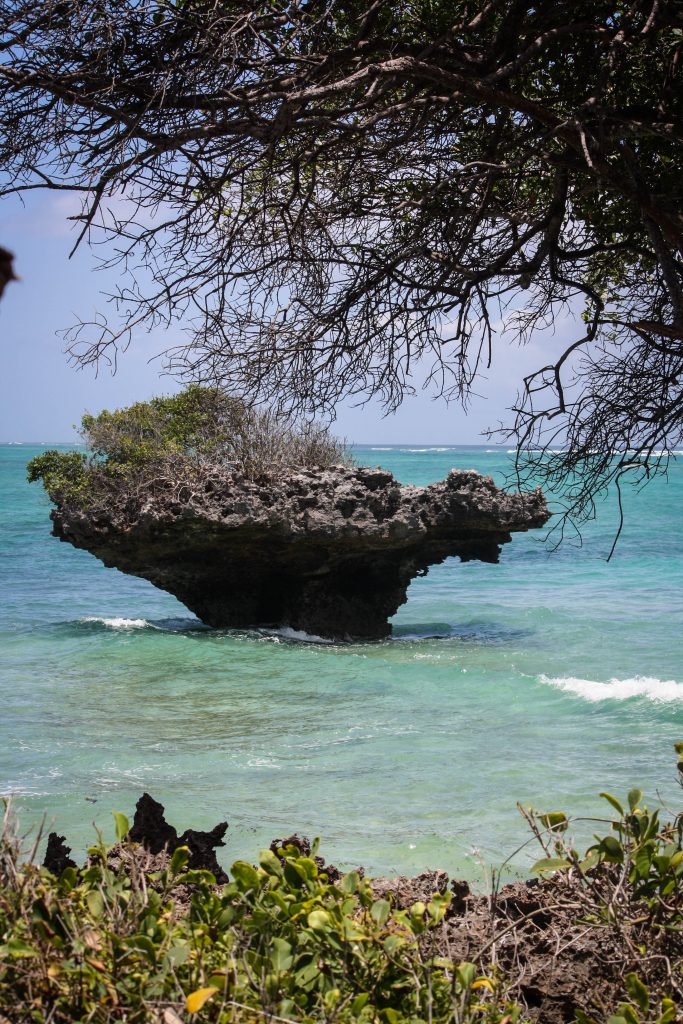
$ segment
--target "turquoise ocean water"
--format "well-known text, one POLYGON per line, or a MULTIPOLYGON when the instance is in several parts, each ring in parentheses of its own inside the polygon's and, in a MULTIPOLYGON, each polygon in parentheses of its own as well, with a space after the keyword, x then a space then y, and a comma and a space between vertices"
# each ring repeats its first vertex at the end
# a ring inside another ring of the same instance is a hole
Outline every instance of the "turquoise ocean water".
MULTIPOLYGON (((298 831, 322 837, 322 853, 345 866, 363 864, 375 873, 439 867, 477 880, 483 861, 497 865, 527 837, 515 802, 589 815, 603 810, 599 789, 622 792, 633 783, 677 809, 683 797, 675 783, 672 744, 683 736, 683 545, 681 539, 683 456, 672 465, 670 475, 629 500, 627 525, 613 562, 605 564, 615 525, 614 509, 608 503, 584 536, 583 547, 566 546, 551 554, 536 534, 518 535, 504 548, 500 566, 448 561, 411 585, 408 602, 395 617, 393 639, 365 645, 319 644, 286 635, 204 629, 175 599, 49 537, 49 503, 38 487, 25 484, 25 462, 46 446, 6 445, 0 452, 0 791, 13 794, 22 827, 33 829, 45 814, 80 853, 93 839, 93 821, 112 836, 111 809, 129 812, 144 789, 167 806, 168 816, 180 829, 210 827, 223 818, 231 823, 222 862, 252 856, 273 837, 298 831)), ((453 466, 479 469, 502 482, 511 465, 506 451, 449 445, 356 448, 358 461, 389 468, 404 482, 424 484, 442 477, 453 466)), ((536 853, 522 850, 512 861, 522 871, 536 853)))

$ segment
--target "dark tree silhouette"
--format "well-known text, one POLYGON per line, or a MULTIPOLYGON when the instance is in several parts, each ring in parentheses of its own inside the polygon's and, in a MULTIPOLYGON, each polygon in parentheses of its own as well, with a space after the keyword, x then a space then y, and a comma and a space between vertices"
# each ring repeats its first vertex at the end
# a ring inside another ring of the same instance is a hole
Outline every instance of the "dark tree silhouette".
POLYGON ((7 284, 12 281, 17 280, 14 270, 14 256, 7 250, 0 246, 0 299, 3 295, 7 284))
POLYGON ((188 344, 168 353, 177 374, 304 410, 330 410, 342 396, 378 396, 393 409, 411 387, 411 372, 427 359, 436 393, 466 400, 479 370, 491 361, 499 319, 524 339, 570 309, 582 325, 564 354, 523 381, 510 432, 519 445, 518 470, 552 485, 577 517, 592 515, 596 496, 628 472, 637 482, 665 469, 669 451, 683 443, 683 213, 683 90, 677 77, 683 44, 683 5, 665 0, 627 3, 418 0, 290 0, 0 0, 0 146, 6 194, 43 187, 82 195, 79 242, 99 228, 116 244, 112 261, 124 271, 113 320, 79 325, 70 334, 71 351, 82 364, 112 357, 137 329, 191 318, 188 344))

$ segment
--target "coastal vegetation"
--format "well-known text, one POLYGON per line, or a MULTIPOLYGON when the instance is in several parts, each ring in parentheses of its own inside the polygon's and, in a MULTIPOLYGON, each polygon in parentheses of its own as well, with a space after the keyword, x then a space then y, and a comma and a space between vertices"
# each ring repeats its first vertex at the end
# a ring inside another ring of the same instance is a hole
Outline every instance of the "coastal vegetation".
MULTIPOLYGON (((522 810, 544 855, 533 868, 540 881, 501 886, 495 882, 489 895, 475 897, 463 883, 454 882, 448 891, 443 873, 392 881, 367 879, 361 869, 343 874, 320 859, 317 846, 293 835, 260 852, 257 865, 235 861, 227 883, 218 887, 214 873, 190 867, 190 850, 184 846, 153 855, 129 839, 129 820, 115 812, 116 844, 110 848, 99 834, 81 871, 71 864, 54 874, 33 861, 39 839, 23 854, 8 807, 0 847, 0 1020, 13 1022, 177 1024, 196 1020, 214 1024, 263 1021, 389 1024, 513 1024, 529 1020, 583 1024, 671 1024, 680 1019, 683 991, 683 814, 666 823, 645 805, 642 792, 633 788, 623 804, 610 793, 602 793, 611 811, 588 850, 580 855, 569 838, 571 821, 563 814, 522 810), (421 884, 424 898, 415 900, 411 882, 421 884)), ((677 744, 679 777, 683 777, 683 744, 677 744)))
POLYGON ((173 396, 159 397, 111 412, 106 410, 97 415, 83 415, 80 434, 88 453, 49 450, 28 462, 28 482, 41 481, 49 495, 59 503, 92 507, 99 502, 111 504, 121 495, 150 495, 171 485, 177 492, 191 485, 204 486, 217 474, 222 479, 233 474, 248 480, 277 479, 285 473, 312 467, 323 469, 333 465, 349 465, 350 459, 343 442, 334 438, 327 428, 317 423, 248 407, 244 402, 217 389, 193 385, 173 396))

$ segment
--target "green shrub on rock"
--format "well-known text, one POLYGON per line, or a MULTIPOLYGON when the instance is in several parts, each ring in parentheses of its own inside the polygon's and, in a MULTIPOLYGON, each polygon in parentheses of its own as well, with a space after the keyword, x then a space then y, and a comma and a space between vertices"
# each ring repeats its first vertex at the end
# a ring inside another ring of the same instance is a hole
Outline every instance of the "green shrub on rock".
POLYGON ((297 420, 271 411, 252 409, 239 399, 213 388, 191 386, 178 394, 150 399, 119 410, 83 415, 81 433, 88 455, 50 451, 32 460, 27 466, 29 483, 40 479, 51 498, 58 503, 85 504, 126 488, 134 492, 156 487, 161 479, 181 481, 186 475, 198 480, 214 473, 234 473, 249 479, 271 479, 299 469, 323 468, 350 462, 343 443, 333 437, 325 426, 315 422, 297 420))
POLYGON ((106 409, 96 416, 89 414, 83 415, 81 434, 87 446, 94 455, 110 462, 136 467, 170 455, 182 455, 207 460, 218 459, 236 450, 240 437, 248 428, 249 412, 240 400, 226 395, 215 389, 193 386, 176 395, 156 398, 111 412, 106 409))
POLYGON ((62 452, 52 449, 32 459, 27 466, 27 478, 29 483, 41 481, 49 495, 59 502, 80 503, 88 493, 88 460, 82 452, 62 452))
POLYGON ((248 475, 276 473, 283 468, 323 467, 348 461, 343 444, 332 437, 323 425, 294 420, 288 416, 251 408, 239 399, 218 390, 194 385, 173 396, 154 398, 114 412, 104 411, 97 416, 85 415, 82 421, 82 437, 93 455, 112 463, 135 468, 169 457, 178 456, 200 463, 231 466, 248 475))

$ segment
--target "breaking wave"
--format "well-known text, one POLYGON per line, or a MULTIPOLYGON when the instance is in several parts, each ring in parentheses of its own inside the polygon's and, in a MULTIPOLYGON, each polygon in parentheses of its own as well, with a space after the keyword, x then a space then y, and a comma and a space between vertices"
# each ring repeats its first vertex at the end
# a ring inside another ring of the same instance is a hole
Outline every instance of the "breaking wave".
POLYGON ((142 618, 87 616, 78 620, 81 624, 90 624, 102 626, 114 630, 126 630, 147 629, 165 632, 183 632, 189 630, 206 630, 210 628, 195 618, 183 617, 167 618, 154 621, 142 618))
POLYGON ((87 616, 78 621, 86 623, 96 623, 116 630, 127 629, 158 628, 144 618, 132 619, 121 617, 114 617, 110 618, 94 616, 87 616))
POLYGON ((549 677, 541 674, 540 681, 563 691, 572 693, 590 702, 598 702, 606 700, 625 700, 638 697, 646 698, 654 702, 662 702, 667 703, 683 701, 683 683, 672 680, 662 680, 656 677, 640 676, 623 679, 614 678, 606 682, 601 682, 573 677, 549 677))
POLYGON ((274 630, 268 630, 266 635, 270 637, 307 643, 324 644, 331 644, 335 641, 314 634, 310 634, 302 630, 297 630, 290 627, 282 627, 274 630))

